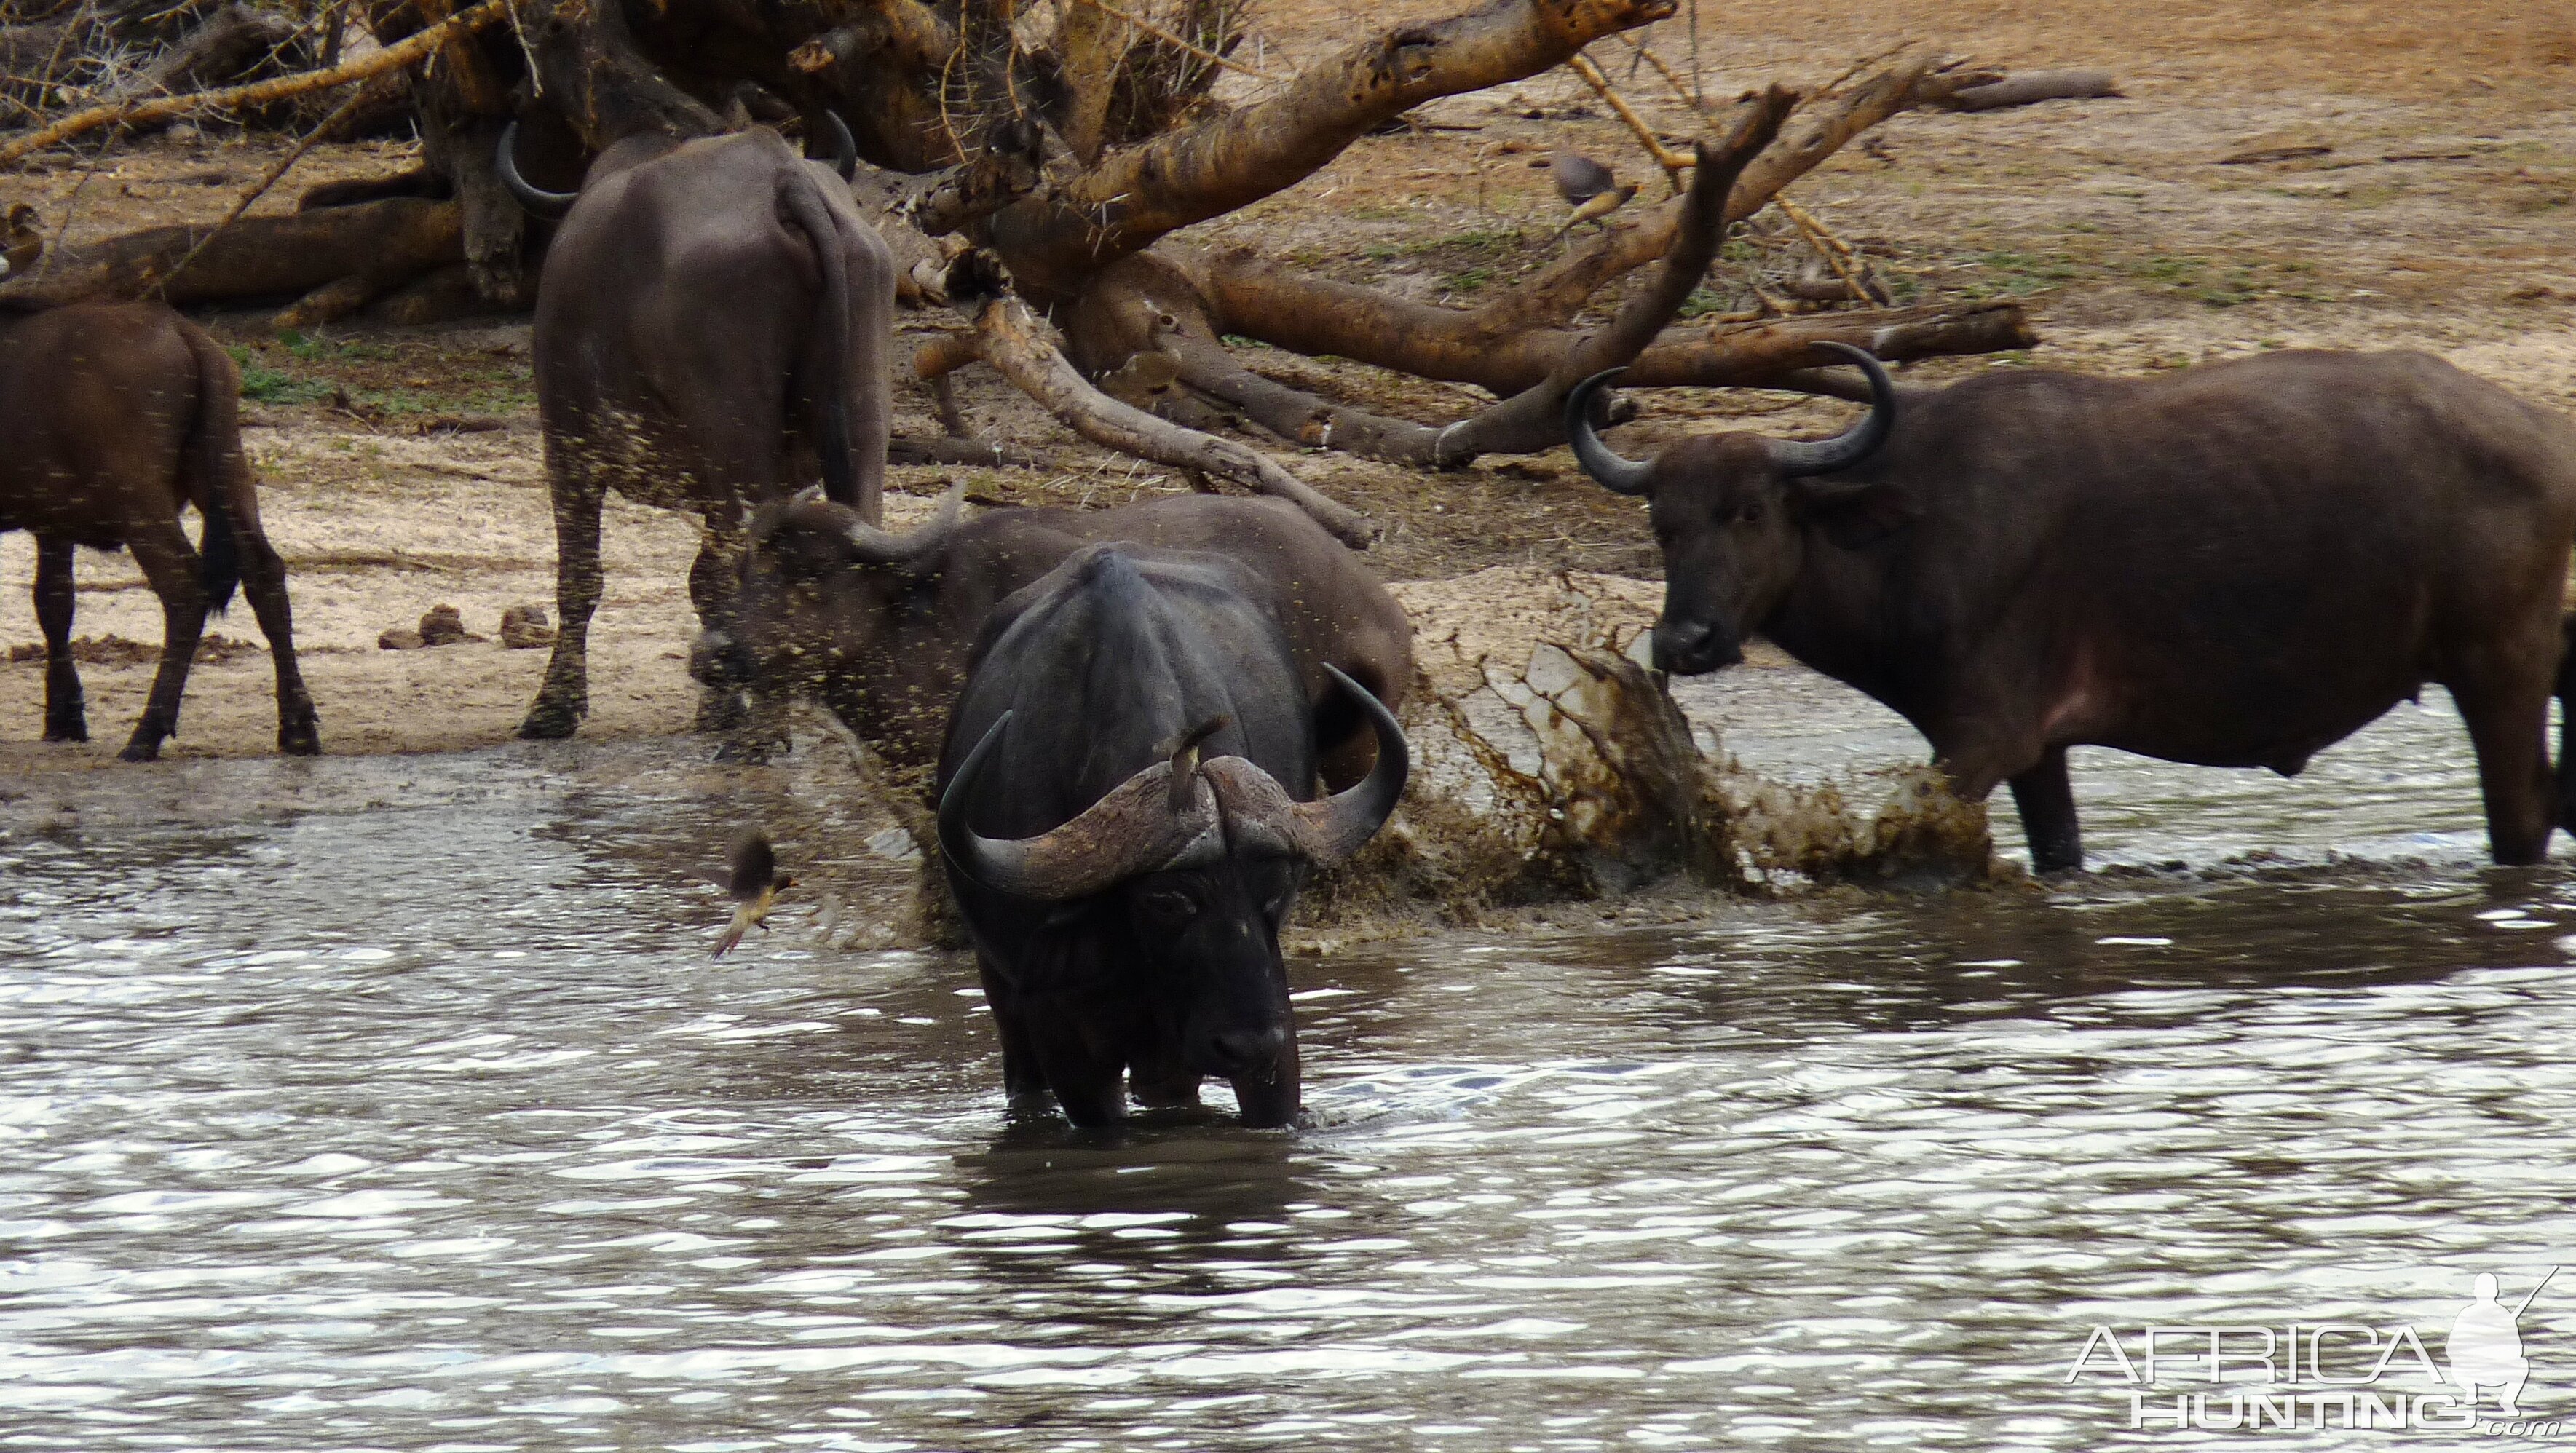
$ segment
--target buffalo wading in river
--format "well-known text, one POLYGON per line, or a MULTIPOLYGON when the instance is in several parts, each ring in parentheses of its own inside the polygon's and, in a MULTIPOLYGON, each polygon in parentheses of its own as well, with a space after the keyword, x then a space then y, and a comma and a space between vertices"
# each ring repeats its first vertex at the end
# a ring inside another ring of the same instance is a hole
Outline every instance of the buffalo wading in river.
POLYGON ((1357 851, 1393 811, 1408 774, 1408 748, 1391 712, 1346 676, 1329 673, 1374 728, 1376 759, 1358 784, 1318 795, 1312 716, 1285 630, 1261 604, 1262 581, 1226 556, 1089 545, 994 613, 952 722, 939 769, 939 840, 1003 1047, 1005 1083, 1015 1106, 1038 1107, 1051 1097, 1076 1125, 1102 1125, 1124 1116, 1123 1080, 1147 1106, 1194 1105, 1204 1076, 1230 1080, 1247 1125, 1286 1125, 1301 1106, 1297 1042, 1277 934, 1311 866, 1330 866, 1357 851))
POLYGON ((1622 458, 1599 440, 1591 412, 1616 371, 1589 378, 1568 398, 1568 433, 1584 469, 1612 491, 1646 497, 1668 584, 1652 647, 1656 666, 1689 675, 1739 662, 1744 637, 1759 631, 1800 661, 1885 703, 1923 733, 1959 796, 1975 802, 2008 781, 2038 870, 2075 869, 2083 860, 2065 750, 2090 743, 2183 763, 2301 772, 2310 757, 2436 681, 2453 695, 2477 753, 2493 858, 2507 865, 2541 860, 2553 824, 2571 817, 2550 764, 2545 722, 2552 693, 2564 699, 2562 603, 2576 518, 2576 427, 2423 353, 2279 352, 2135 380, 2014 369, 1939 389, 1897 389, 1868 354, 1831 344, 1866 372, 1873 401, 1867 418, 1836 439, 1790 443, 1737 432, 1690 438, 1643 462, 1622 458))
MULTIPOLYGON (((746 507, 790 494, 818 473, 827 494, 872 524, 878 520, 889 422, 893 259, 881 237, 855 207, 845 180, 855 160, 845 134, 838 166, 806 161, 767 128, 683 142, 652 133, 619 140, 597 158, 577 195, 542 192, 520 177, 512 156, 515 127, 502 137, 498 171, 531 213, 562 217, 542 271, 534 328, 534 370, 558 543, 558 633, 543 685, 519 732, 535 739, 570 735, 587 709, 586 632, 601 595, 600 510, 608 488, 647 504, 700 513, 707 529, 689 584, 704 636, 691 668, 706 691, 696 729, 728 732, 745 721, 744 680, 729 642, 746 507)), ((772 744, 746 739, 736 745, 756 753, 772 744)))
POLYGON ((177 730, 182 697, 206 619, 225 608, 237 584, 244 587, 273 654, 281 751, 305 756, 319 751, 317 715, 295 658, 284 566, 262 529, 254 480, 241 448, 237 418, 240 376, 232 361, 204 331, 159 303, 78 303, 29 315, 0 314, 0 532, 24 528, 37 540, 35 609, 47 648, 45 740, 87 741, 86 707, 71 649, 75 546, 128 549, 162 604, 165 643, 146 706, 121 757, 148 762, 177 730), (202 549, 191 547, 180 525, 180 512, 193 504, 203 520, 202 549))
POLYGON ((1185 494, 1107 510, 995 509, 964 519, 954 490, 933 519, 905 535, 877 529, 849 508, 811 497, 755 511, 735 618, 746 668, 772 688, 753 695, 773 703, 791 691, 811 694, 856 734, 902 765, 934 760, 978 633, 998 602, 1042 577, 1085 544, 1107 540, 1225 554, 1250 570, 1268 607, 1285 628, 1313 711, 1326 782, 1345 786, 1365 773, 1374 751, 1370 724, 1325 671, 1337 668, 1393 708, 1413 678, 1412 631, 1402 608, 1355 555, 1300 509, 1275 500, 1185 494))

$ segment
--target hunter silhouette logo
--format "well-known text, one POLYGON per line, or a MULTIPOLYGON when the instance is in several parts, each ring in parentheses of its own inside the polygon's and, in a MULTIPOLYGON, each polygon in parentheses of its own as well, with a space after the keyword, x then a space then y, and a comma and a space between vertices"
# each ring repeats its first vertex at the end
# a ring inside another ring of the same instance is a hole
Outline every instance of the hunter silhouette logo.
POLYGON ((2498 1410, 2511 1417, 2519 1414, 2517 1399, 2528 1377, 2529 1363, 2522 1350, 2517 1321, 2558 1271, 2554 1266, 2510 1312, 2499 1303, 2497 1277, 2481 1272, 2472 1281, 2472 1303, 2455 1318, 2445 1350, 2453 1381, 2474 1406, 2482 1389, 2498 1390, 2498 1410))
POLYGON ((2561 1270, 2551 1266, 2516 1303, 2503 1303, 2497 1275, 2479 1272, 2470 1282, 2470 1301, 2452 1318, 2438 1363, 2415 1327, 2401 1322, 2378 1325, 2338 1322, 2276 1325, 2094 1326, 2066 1376, 2066 1383, 2111 1381, 2127 1397, 2129 1428, 2216 1431, 2375 1429, 2469 1432, 2551 1438, 2576 1434, 2576 1423, 2531 1420, 2520 1403, 2532 1370, 2518 1322, 2561 1270))

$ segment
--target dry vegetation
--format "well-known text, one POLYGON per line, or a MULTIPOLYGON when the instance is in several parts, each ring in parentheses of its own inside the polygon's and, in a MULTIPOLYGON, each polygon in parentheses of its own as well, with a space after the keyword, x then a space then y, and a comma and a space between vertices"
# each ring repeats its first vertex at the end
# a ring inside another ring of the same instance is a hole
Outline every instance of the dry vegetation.
MULTIPOLYGON (((2576 18, 2525 3, 2165 3, 2107 8, 1907 1, 1812 11, 1703 2, 1699 59, 1712 96, 1771 82, 1815 85, 1883 48, 1919 38, 2002 67, 2086 65, 2116 72, 2128 99, 1894 118, 1789 193, 1855 244, 1905 298, 2022 300, 2044 340, 2033 354, 1921 364, 1923 377, 2031 365, 2137 372, 2277 346, 2429 347, 2538 401, 2576 410, 2576 18)), ((451 601, 487 636, 506 604, 550 600, 552 548, 522 321, 500 318, 410 330, 361 319, 314 337, 273 335, 260 313, 214 320, 245 364, 247 441, 262 473, 267 524, 285 555, 327 751, 426 751, 505 741, 536 685, 544 654, 483 643, 396 654, 375 650, 377 632, 451 601)), ((1561 137, 1662 189, 1635 143, 1574 76, 1562 71, 1422 107, 1415 127, 1362 140, 1304 183, 1184 235, 1205 243, 1250 242, 1313 271, 1432 301, 1466 302, 1546 263, 1562 210, 1537 164, 1561 137)), ((1385 527, 1373 559, 1390 578, 1430 582, 1510 563, 1653 577, 1656 565, 1635 505, 1588 486, 1561 452, 1434 474, 1333 454, 1295 457, 1300 474, 1385 527)), ((287 142, 210 129, 54 156, 40 169, 0 177, 0 206, 32 202, 67 243, 220 214, 287 142)), ((680 730, 693 705, 681 668, 691 623, 683 586, 693 522, 611 504, 608 596, 594 636, 592 737, 680 730)), ((978 501, 1102 504, 1187 486, 1169 472, 1085 447, 986 370, 958 375, 967 410, 987 435, 1052 451, 1056 471, 897 469, 894 520, 961 473, 978 501)), ((107 762, 139 706, 149 667, 87 666, 95 742, 86 749, 37 744, 42 670, 0 663, 0 761, 13 771, 107 762)), ((265 660, 244 654, 199 669, 171 757, 267 752, 274 722, 265 660)), ((1479 390, 1246 348, 1261 371, 1324 396, 1416 418, 1457 418, 1492 401, 1479 390)), ((1843 407, 1779 394, 1671 390, 1650 394, 1624 448, 1724 418, 1784 433, 1825 428, 1843 407)), ((1359 5, 1254 0, 1249 55, 1280 68, 1389 20, 1359 5)), ((158 610, 126 560, 84 553, 79 634, 158 640, 158 610)), ((407 144, 319 147, 253 214, 286 211, 302 185, 399 170, 407 144)), ((0 648, 35 641, 27 537, 0 539, 0 648)), ((1667 131, 1685 130, 1686 114, 1617 36, 1591 54, 1667 131)), ((1709 307, 1774 257, 1739 241, 1711 275, 1709 307)), ((1692 46, 1679 19, 1645 32, 1656 53, 1687 74, 1692 46)), ((903 387, 898 432, 935 435, 927 394, 903 387)), ((952 314, 906 312, 907 333, 955 325, 952 314)))

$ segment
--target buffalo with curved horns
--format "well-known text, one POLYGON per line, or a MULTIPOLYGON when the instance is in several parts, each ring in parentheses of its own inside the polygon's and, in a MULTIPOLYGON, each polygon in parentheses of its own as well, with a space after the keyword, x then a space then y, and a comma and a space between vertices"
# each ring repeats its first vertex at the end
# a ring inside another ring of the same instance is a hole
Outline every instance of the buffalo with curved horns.
POLYGON ((1084 548, 995 612, 954 716, 939 769, 938 836, 1003 1046, 1005 1082, 1015 1106, 1041 1106, 1051 1096, 1077 1126, 1122 1118, 1121 1073, 1147 1105, 1195 1104, 1203 1076, 1230 1080, 1247 1125, 1286 1125, 1300 1107, 1299 1060, 1278 931, 1309 870, 1354 854, 1392 813, 1408 775, 1408 746, 1391 712, 1345 675, 1330 673, 1374 727, 1376 759, 1363 779, 1339 793, 1318 796, 1314 737, 1300 674, 1282 624, 1260 605, 1261 580, 1226 557, 1105 542, 1084 548))
POLYGON ((755 511, 736 613, 737 638, 747 668, 766 685, 765 702, 796 692, 811 694, 856 734, 901 764, 934 760, 979 633, 996 604, 1039 579, 1084 545, 1106 540, 1226 554, 1259 577, 1262 603, 1286 628, 1312 708, 1327 781, 1355 782, 1372 759, 1374 732, 1326 671, 1346 672, 1382 703, 1398 706, 1414 674, 1411 627, 1402 608, 1359 559, 1305 513, 1280 500, 1182 494, 1104 510, 992 509, 965 519, 953 489, 935 518, 904 534, 874 528, 846 507, 809 497, 755 511))
POLYGON ((501 137, 497 171, 531 213, 561 219, 541 272, 534 333, 534 373, 557 531, 559 630, 543 684, 519 732, 529 738, 569 736, 587 710, 587 631, 602 590, 598 524, 605 491, 703 516, 708 534, 690 574, 690 593, 711 648, 697 653, 692 669, 707 689, 697 727, 728 731, 744 722, 743 677, 728 646, 746 507, 791 494, 818 475, 828 495, 877 521, 891 408, 892 253, 853 203, 846 181, 856 157, 844 126, 838 163, 808 162, 766 127, 682 142, 659 134, 625 138, 598 156, 577 195, 540 191, 518 173, 515 124, 501 137))
POLYGON ((1759 631, 1800 661, 1885 703, 1921 730, 1960 796, 1975 802, 2008 780, 2038 869, 2073 869, 2083 862, 2065 750, 2092 743, 2177 762, 2300 772, 2310 757, 2436 681, 2452 693, 2478 755, 2492 854, 2502 864, 2539 861, 2554 823, 2570 820, 2545 742, 2549 697, 2567 698, 2561 604, 2576 525, 2576 427, 2422 353, 2279 352, 2136 380, 2001 370, 1941 390, 1898 390, 1867 353, 1839 346, 1869 376, 1870 414, 1839 438, 1793 443, 1734 433, 1687 439, 1647 462, 1621 458, 1595 434, 1591 410, 1615 371, 1588 379, 1569 396, 1568 432, 1583 468, 1608 489, 1646 497, 1668 584, 1652 647, 1657 666, 1687 675, 1738 662, 1744 636, 1759 631))

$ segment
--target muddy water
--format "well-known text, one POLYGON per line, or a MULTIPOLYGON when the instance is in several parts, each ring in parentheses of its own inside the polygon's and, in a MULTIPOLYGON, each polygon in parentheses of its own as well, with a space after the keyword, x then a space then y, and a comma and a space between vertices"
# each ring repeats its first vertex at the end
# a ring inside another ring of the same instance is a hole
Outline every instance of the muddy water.
MULTIPOLYGON (((1105 1140, 1003 1119, 995 1051, 966 966, 932 954, 834 952, 800 919, 716 969, 703 958, 717 899, 685 872, 780 789, 653 751, 573 750, 401 761, 218 764, 98 780, 0 839, 0 1448, 611 1448, 760 1449, 1927 1447, 2086 1449, 2139 1440, 2117 1380, 2063 1381, 2092 1325, 2412 1325, 2437 1357, 2474 1272, 2499 1273, 2509 1304, 2576 1245, 2566 1186, 2576 1151, 2576 878, 2482 868, 2465 746, 2438 706, 2389 720, 2294 783, 2094 761, 2078 767, 2095 847, 2129 867, 2041 890, 1719 903, 1689 928, 1438 939, 1296 965, 1315 1127, 1288 1134, 1166 1120, 1105 1140)), ((1693 691, 1746 760, 1847 771, 1917 752, 1902 733, 1813 682, 1753 674, 1693 691)), ((2523 1314, 2532 1407, 2576 1414, 2576 1284, 2561 1283, 2523 1314)), ((2347 1447, 2342 1430, 2262 1434, 2259 1447, 2347 1447)))

